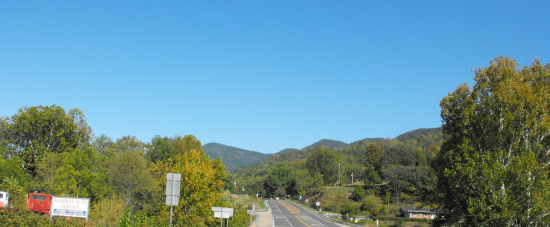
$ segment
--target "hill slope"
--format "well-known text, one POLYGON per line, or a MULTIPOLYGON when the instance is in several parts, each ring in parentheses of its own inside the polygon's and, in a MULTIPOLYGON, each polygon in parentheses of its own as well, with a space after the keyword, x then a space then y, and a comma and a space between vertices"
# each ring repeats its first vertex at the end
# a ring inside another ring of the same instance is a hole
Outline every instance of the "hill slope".
POLYGON ((346 147, 350 145, 346 143, 341 141, 331 140, 327 139, 323 139, 315 143, 304 148, 302 149, 305 150, 322 148, 334 148, 338 149, 346 147))
POLYGON ((410 131, 402 134, 396 137, 395 139, 402 141, 403 141, 416 138, 422 135, 426 136, 432 134, 438 135, 442 136, 442 128, 440 127, 436 128, 423 128, 410 131))
POLYGON ((219 158, 225 166, 227 171, 232 171, 241 167, 254 165, 263 161, 267 159, 273 155, 269 154, 265 154, 258 152, 232 147, 217 143, 209 143, 202 146, 206 154, 208 154, 211 159, 215 159, 219 158))

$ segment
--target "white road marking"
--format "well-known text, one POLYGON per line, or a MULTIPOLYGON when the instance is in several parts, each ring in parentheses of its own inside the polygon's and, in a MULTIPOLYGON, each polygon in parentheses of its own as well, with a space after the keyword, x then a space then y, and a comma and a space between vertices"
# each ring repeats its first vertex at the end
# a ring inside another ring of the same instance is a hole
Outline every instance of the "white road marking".
POLYGON ((283 216, 287 222, 288 222, 291 227, 293 227, 293 226, 288 220, 286 217, 287 216, 283 216))

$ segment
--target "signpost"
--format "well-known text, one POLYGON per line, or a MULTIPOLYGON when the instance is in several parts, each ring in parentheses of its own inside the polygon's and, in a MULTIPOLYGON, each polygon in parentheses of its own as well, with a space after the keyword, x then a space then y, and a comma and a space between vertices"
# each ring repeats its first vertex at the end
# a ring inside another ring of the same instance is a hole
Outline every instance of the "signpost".
POLYGON ((59 197, 53 196, 51 200, 51 205, 50 220, 54 216, 76 217, 85 218, 88 223, 89 211, 89 204, 90 198, 79 198, 63 197, 59 197))
POLYGON ((255 213, 255 204, 252 205, 252 210, 247 210, 247 214, 251 215, 250 216, 250 222, 252 225, 252 217, 255 213))
POLYGON ((172 226, 173 206, 178 206, 179 202, 180 189, 181 185, 181 174, 173 173, 167 173, 166 190, 166 205, 172 206, 170 208, 170 227, 172 226))
MULTIPOLYGON (((214 217, 217 218, 221 218, 221 221, 220 226, 223 226, 223 220, 224 218, 228 219, 231 217, 233 217, 233 213, 234 209, 233 208, 223 207, 212 207, 212 211, 214 211, 214 217)), ((228 221, 227 219, 227 225, 225 226, 228 226, 228 221)))

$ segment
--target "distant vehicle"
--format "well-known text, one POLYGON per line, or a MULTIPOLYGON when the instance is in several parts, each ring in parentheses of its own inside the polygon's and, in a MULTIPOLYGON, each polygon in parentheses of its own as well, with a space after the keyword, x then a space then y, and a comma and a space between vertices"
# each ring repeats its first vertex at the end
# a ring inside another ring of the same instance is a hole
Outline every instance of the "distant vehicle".
POLYGON ((0 191, 0 208, 8 207, 9 200, 9 196, 8 192, 6 192, 0 191))
POLYGON ((44 214, 49 214, 50 210, 52 195, 47 194, 35 193, 30 193, 27 200, 27 208, 28 210, 44 214))

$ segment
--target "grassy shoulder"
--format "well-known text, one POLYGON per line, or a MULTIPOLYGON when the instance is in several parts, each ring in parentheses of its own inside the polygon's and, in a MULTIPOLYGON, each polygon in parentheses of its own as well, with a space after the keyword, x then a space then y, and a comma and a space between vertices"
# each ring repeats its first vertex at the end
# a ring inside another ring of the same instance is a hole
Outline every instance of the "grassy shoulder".
POLYGON ((252 209, 252 205, 254 204, 256 209, 267 209, 267 208, 264 203, 263 199, 253 196, 245 194, 230 194, 229 197, 230 198, 232 203, 242 205, 242 206, 247 208, 248 209, 252 209))
POLYGON ((361 225, 366 226, 368 218, 372 219, 368 223, 372 226, 376 219, 379 219, 379 226, 429 226, 429 220, 419 220, 406 218, 402 217, 399 211, 401 207, 420 207, 421 203, 406 204, 408 203, 395 203, 385 204, 382 198, 377 196, 373 193, 367 193, 361 199, 354 198, 353 193, 357 185, 345 186, 325 187, 320 189, 309 190, 302 201, 296 200, 291 200, 291 202, 299 204, 313 211, 318 211, 315 203, 319 202, 322 213, 329 213, 337 215, 333 218, 361 225), (347 213, 351 219, 344 220, 347 213))

